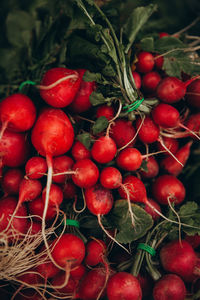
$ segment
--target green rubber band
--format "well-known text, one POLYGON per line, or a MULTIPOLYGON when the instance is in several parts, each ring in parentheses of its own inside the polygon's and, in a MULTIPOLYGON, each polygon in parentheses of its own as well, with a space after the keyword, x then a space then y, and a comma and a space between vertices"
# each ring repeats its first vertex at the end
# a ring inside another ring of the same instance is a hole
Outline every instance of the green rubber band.
POLYGON ((32 85, 36 85, 36 82, 30 81, 32 80, 29 80, 22 82, 19 87, 20 92, 24 86, 28 84, 32 85))
POLYGON ((73 219, 67 219, 66 221, 66 225, 74 226, 78 228, 80 227, 80 226, 78 221, 73 219))
POLYGON ((123 109, 128 109, 127 112, 130 112, 137 109, 142 103, 144 100, 144 98, 137 100, 133 103, 129 105, 124 106, 123 109))
POLYGON ((137 248, 137 249, 141 249, 144 250, 150 254, 150 255, 155 256, 156 252, 156 250, 147 244, 141 243, 140 242, 137 248))

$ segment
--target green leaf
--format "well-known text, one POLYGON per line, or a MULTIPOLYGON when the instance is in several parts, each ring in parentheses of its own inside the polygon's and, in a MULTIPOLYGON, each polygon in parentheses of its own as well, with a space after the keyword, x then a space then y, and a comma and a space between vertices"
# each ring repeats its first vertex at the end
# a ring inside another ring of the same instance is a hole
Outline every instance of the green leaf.
POLYGON ((179 211, 179 215, 181 216, 185 216, 190 215, 194 213, 196 213, 196 212, 198 209, 198 204, 196 202, 192 201, 188 201, 186 204, 182 205, 179 211))
POLYGON ((110 82, 103 77, 101 73, 93 73, 87 70, 84 74, 83 76, 83 80, 87 82, 90 82, 95 81, 97 83, 104 84, 102 85, 110 84, 110 82))
POLYGON ((103 131, 103 130, 107 128, 108 124, 108 119, 106 117, 102 116, 98 118, 95 123, 92 127, 92 131, 94 135, 99 133, 103 131))
POLYGON ((168 76, 174 76, 180 78, 181 78, 181 74, 182 68, 180 63, 178 59, 177 61, 174 57, 165 57, 164 60, 163 67, 162 67, 164 71, 165 71, 168 76))
POLYGON ((182 52, 183 49, 188 47, 182 42, 182 41, 177 38, 171 36, 167 36, 160 39, 157 39, 154 44, 155 48, 155 51, 158 53, 164 53, 170 51, 170 55, 174 56, 176 53, 176 55, 180 55, 180 51, 182 52), (171 54, 172 53, 174 54, 171 54))
POLYGON ((126 36, 126 37, 128 40, 128 44, 127 44, 125 49, 125 53, 129 53, 128 52, 136 38, 137 34, 145 23, 146 23, 148 19, 152 14, 152 13, 156 11, 157 7, 156 5, 151 4, 145 7, 139 7, 135 8, 129 17, 127 21, 123 27, 123 31, 126 36))
POLYGON ((117 200, 112 211, 110 218, 113 223, 118 230, 118 232, 116 236, 117 241, 125 244, 130 243, 133 241, 137 240, 145 235, 149 229, 153 226, 153 220, 151 216, 141 207, 138 205, 131 203, 132 210, 135 217, 135 227, 133 227, 130 215, 129 213, 127 200, 117 200))
POLYGON ((86 132, 86 133, 79 134, 77 135, 77 139, 88 149, 90 149, 91 143, 91 138, 90 134, 86 132))
POLYGON ((140 46, 143 51, 154 52, 154 41, 153 37, 146 37, 142 39, 141 38, 140 45, 140 46))
POLYGON ((99 105, 105 103, 105 98, 102 93, 93 91, 90 96, 90 101, 93 106, 99 105))
POLYGON ((31 32, 35 25, 34 20, 31 15, 24 11, 20 10, 16 10, 9 13, 6 20, 7 37, 10 43, 15 46, 18 47, 22 47, 26 46, 30 43, 31 37, 31 32))

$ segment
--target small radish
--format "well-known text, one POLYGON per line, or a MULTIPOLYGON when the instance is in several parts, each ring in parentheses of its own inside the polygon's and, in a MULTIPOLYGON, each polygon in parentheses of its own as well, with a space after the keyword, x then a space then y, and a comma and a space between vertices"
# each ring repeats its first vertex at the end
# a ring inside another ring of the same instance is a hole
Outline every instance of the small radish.
POLYGON ((23 132, 27 131, 32 128, 33 125, 36 119, 36 109, 34 104, 30 98, 24 94, 16 93, 2 100, 0 106, 0 119, 2 127, 1 130, 0 135, 0 139, 1 139, 6 128, 12 131, 19 132, 23 132))
POLYGON ((178 161, 182 163, 182 165, 176 161, 173 157, 169 155, 165 157, 161 160, 160 165, 166 172, 172 175, 177 176, 180 174, 188 159, 190 154, 190 148, 192 144, 192 142, 190 141, 179 149, 176 153, 175 155, 178 160, 178 161))
POLYGON ((157 281, 154 286, 153 291, 153 299, 156 300, 169 300, 167 299, 174 300, 184 300, 186 296, 186 288, 183 280, 178 276, 174 274, 165 274, 167 275, 163 275, 162 278, 157 281))
POLYGON ((179 179, 172 175, 160 175, 160 176, 156 178, 152 186, 152 192, 154 197, 156 201, 163 205, 168 205, 170 201, 172 203, 178 204, 182 203, 185 197, 185 192, 186 194, 185 188, 183 184, 179 179))
POLYGON ((200 79, 196 79, 196 80, 189 84, 187 88, 186 95, 186 100, 189 105, 195 108, 199 109, 200 107, 200 79))
POLYGON ((141 174, 142 179, 146 179, 153 178, 157 176, 159 172, 159 165, 157 161, 154 157, 155 156, 151 156, 147 157, 144 161, 146 164, 146 168, 144 169, 141 168, 139 171, 140 176, 141 174))
POLYGON ((190 130, 191 134, 188 133, 189 136, 194 138, 196 141, 197 137, 196 136, 195 138, 193 133, 196 133, 199 138, 200 134, 200 113, 193 113, 195 114, 191 114, 186 121, 186 125, 189 130, 190 130))
POLYGON ((6 171, 3 175, 2 181, 1 182, 1 186, 3 190, 5 196, 6 195, 17 195, 19 192, 19 187, 20 183, 22 180, 24 176, 24 174, 22 170, 18 168, 11 168, 7 170, 6 171))
POLYGON ((160 126, 166 128, 171 128, 175 127, 180 126, 180 116, 179 112, 176 108, 171 105, 163 103, 159 103, 152 111, 152 117, 155 123, 160 126))
MULTIPOLYGON (((166 150, 166 148, 173 154, 175 154, 177 151, 179 147, 179 143, 177 139, 169 137, 167 137, 163 136, 162 139, 162 144, 161 143, 159 140, 157 143, 157 147, 159 151, 161 151, 166 150), (165 146, 164 148, 163 145, 162 145, 163 143, 165 146)), ((167 155, 169 154, 168 151, 167 151, 162 154, 167 155)))
POLYGON ((155 209, 160 212, 161 212, 161 208, 159 204, 157 202, 150 198, 148 198, 148 202, 150 203, 152 207, 150 207, 150 206, 146 204, 144 208, 144 209, 147 213, 151 215, 154 221, 158 220, 160 217, 160 216, 155 210, 155 209), (156 209, 151 208, 153 207, 156 209))
POLYGON ((41 97, 43 98, 45 102, 53 107, 62 108, 69 105, 73 100, 76 94, 77 93, 81 83, 81 79, 80 75, 77 71, 68 69, 68 68, 61 67, 59 68, 52 68, 45 72, 40 85, 38 86, 40 93, 41 97))
POLYGON ((96 112, 96 118, 102 117, 102 116, 106 117, 109 120, 113 119, 115 114, 115 111, 113 107, 105 104, 98 106, 96 112))
POLYGON ((104 265, 105 261, 106 249, 107 247, 104 241, 99 239, 92 239, 94 240, 90 240, 86 245, 86 256, 84 261, 86 265, 91 266, 95 266, 99 264, 99 263, 103 263, 104 265))
POLYGON ((94 81, 90 82, 84 81, 83 76, 85 74, 86 70, 84 69, 80 69, 76 71, 79 73, 81 80, 80 86, 74 98, 69 107, 72 111, 76 113, 80 113, 84 112, 88 110, 92 107, 92 105, 90 101, 90 96, 92 92, 96 89, 96 84, 94 81))
POLYGON ((28 221, 28 233, 31 237, 31 235, 36 236, 41 232, 41 223, 39 223, 35 221, 32 219, 28 221))
MULTIPOLYGON (((43 219, 42 218, 44 210, 45 205, 43 199, 42 201, 42 197, 38 197, 30 202, 28 202, 28 206, 30 214, 34 216, 34 221, 39 222, 43 219)), ((54 219, 52 218, 55 218, 57 211, 55 206, 48 206, 48 208, 46 214, 46 221, 50 221, 54 219)), ((42 227, 41 228, 42 230, 42 227)))
POLYGON ((91 149, 91 154, 93 159, 99 163, 104 164, 109 162, 113 160, 115 156, 117 151, 117 147, 116 144, 112 138, 107 134, 104 136, 102 136, 95 141, 91 149))
POLYGON ((81 280, 81 279, 86 273, 86 269, 85 265, 81 264, 77 266, 75 266, 75 267, 71 269, 70 274, 71 278, 75 280, 81 280))
POLYGON ((117 156, 116 161, 117 166, 122 169, 128 171, 134 171, 141 167, 143 157, 139 150, 135 149, 137 148, 130 148, 126 148, 121 151, 117 156))
POLYGON ((66 155, 61 155, 63 156, 58 156, 54 158, 53 159, 53 175, 52 179, 55 183, 62 184, 66 182, 69 177, 69 175, 65 174, 62 175, 62 173, 66 172, 71 169, 74 163, 73 159, 70 157, 66 155), (60 173, 61 173, 61 175, 57 175, 60 173))
POLYGON ((160 32, 159 34, 159 38, 162 38, 166 36, 171 36, 166 32, 160 32))
POLYGON ((186 234, 184 238, 184 240, 188 242, 192 247, 194 249, 198 248, 200 245, 200 235, 198 234, 192 235, 188 235, 186 234))
POLYGON ((140 74, 138 72, 134 71, 132 71, 132 75, 135 83, 135 85, 137 89, 140 89, 142 84, 142 80, 140 74))
POLYGON ((146 144, 150 144, 155 142, 158 140, 160 132, 159 128, 155 123, 152 118, 148 117, 150 116, 145 116, 144 120, 143 122, 141 118, 137 118, 136 121, 136 129, 139 130, 138 135, 139 140, 146 144))
POLYGON ((90 150, 86 148, 84 144, 77 140, 73 145, 71 149, 71 153, 73 157, 76 161, 83 159, 90 159, 91 155, 90 150))
POLYGON ((25 166, 26 176, 31 179, 38 179, 44 176, 44 175, 47 171, 47 164, 45 159, 39 156, 33 156, 35 157, 31 157, 26 163, 25 166))
MULTIPOLYGON (((56 291, 63 294, 68 294, 65 296, 70 297, 71 295, 71 299, 75 299, 75 295, 78 284, 78 282, 73 279, 74 278, 69 277, 67 284, 65 284, 66 276, 65 272, 61 272, 57 274, 52 278, 51 284, 52 282, 52 288, 56 291)), ((58 296, 59 298, 59 293, 58 296)))
POLYGON ((108 189, 112 189, 119 188, 122 183, 122 176, 120 172, 117 168, 111 166, 109 167, 110 166, 103 168, 100 174, 100 182, 103 187, 108 189))
POLYGON ((106 288, 108 300, 115 300, 119 299, 128 300, 141 300, 142 298, 142 292, 140 284, 137 278, 131 274, 126 272, 119 272, 115 274, 108 280, 107 288, 106 288))
POLYGON ((151 72, 154 66, 154 59, 153 55, 149 52, 143 51, 141 51, 137 56, 136 71, 140 73, 146 73, 151 72))
MULTIPOLYGON (((63 192, 61 187, 55 184, 51 184, 49 195, 49 206, 53 206, 57 207, 62 203, 63 199, 63 192)), ((45 204, 46 194, 46 187, 45 187, 42 192, 42 198, 45 204)))
POLYGON ((127 119, 118 118, 112 125, 110 129, 110 136, 115 142, 117 146, 117 148, 125 147, 126 145, 129 146, 133 146, 135 142, 135 139, 134 139, 136 132, 134 127, 131 121, 125 120, 127 119))
POLYGON ((164 61, 164 57, 162 55, 158 54, 155 54, 153 55, 154 57, 155 68, 158 70, 162 70, 163 65, 164 61))
POLYGON ((156 89, 158 85, 161 80, 161 77, 158 72, 154 71, 152 71, 150 72, 145 74, 142 78, 142 87, 144 91, 148 93, 152 93, 155 92, 156 89))
POLYGON ((160 257, 161 263, 165 271, 179 275, 186 283, 193 273, 197 258, 195 252, 190 244, 184 240, 178 241, 180 240, 174 240, 170 242, 169 242, 162 247, 160 251, 160 257))

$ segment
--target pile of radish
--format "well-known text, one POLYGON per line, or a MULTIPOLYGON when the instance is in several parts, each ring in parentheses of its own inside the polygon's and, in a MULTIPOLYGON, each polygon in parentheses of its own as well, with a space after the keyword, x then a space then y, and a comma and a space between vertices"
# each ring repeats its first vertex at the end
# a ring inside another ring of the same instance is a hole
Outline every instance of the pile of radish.
MULTIPOLYGON (((183 72, 181 78, 168 75, 163 68, 165 56, 153 51, 148 51, 138 48, 130 66, 132 89, 138 96, 136 107, 131 106, 129 93, 124 104, 121 100, 122 96, 115 95, 114 100, 95 105, 90 101, 93 93, 97 92, 101 84, 87 78, 93 71, 83 68, 72 68, 68 65, 50 67, 44 71, 38 85, 29 89, 19 90, 2 99, 0 103, 0 163, 0 186, 1 190, 0 209, 0 298, 5 300, 44 299, 115 300, 140 300, 145 299, 168 300, 200 299, 200 224, 188 221, 180 207, 193 201, 188 194, 183 175, 193 152, 199 150, 200 130, 200 73, 192 76, 183 72), (124 236, 119 235, 121 228, 113 222, 118 204, 127 208, 126 215, 121 215, 130 226, 124 229, 124 236), (146 220, 142 220, 137 210, 147 217, 151 225, 140 236, 137 231, 138 225, 142 233, 146 220), (153 105, 147 106, 154 99, 153 105), (126 235, 128 229, 129 241, 126 235)), ((164 39, 170 35, 161 32, 159 39, 164 39)))

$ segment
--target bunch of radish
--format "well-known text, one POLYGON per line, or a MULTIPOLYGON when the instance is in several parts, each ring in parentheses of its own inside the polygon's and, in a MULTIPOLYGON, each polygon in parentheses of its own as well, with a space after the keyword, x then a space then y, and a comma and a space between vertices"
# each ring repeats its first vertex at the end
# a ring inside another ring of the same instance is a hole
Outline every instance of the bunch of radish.
POLYGON ((182 224, 178 215, 176 221, 165 215, 167 209, 176 214, 176 208, 186 201, 186 189, 181 179, 181 175, 195 146, 200 141, 200 75, 186 80, 167 75, 162 68, 164 58, 156 53, 141 50, 137 54, 136 62, 132 67, 132 78, 137 89, 146 99, 155 97, 158 101, 149 114, 143 114, 136 108, 134 121, 130 118, 129 111, 125 114, 121 108, 124 104, 119 101, 92 106, 90 96, 98 87, 97 82, 84 80, 85 69, 73 70, 67 67, 57 67, 48 69, 43 75, 40 84, 36 86, 41 105, 36 105, 36 100, 29 94, 15 93, 1 100, 0 107, 1 198, 0 203, 0 281, 12 285, 12 296, 6 286, 1 292, 12 299, 67 299, 96 300, 100 299, 117 300, 165 299, 184 300, 187 294, 191 294, 200 276, 199 249, 200 239, 198 234, 193 237, 184 235, 184 239, 163 240, 158 247, 159 278, 150 278, 149 266, 143 264, 138 274, 132 273, 134 243, 129 245, 119 242, 116 237, 116 230, 111 230, 103 217, 111 214, 116 200, 126 200, 128 204, 127 214, 131 219, 133 232, 137 219, 132 204, 136 203, 151 216, 155 226, 164 221, 179 226, 180 232, 182 224), (66 222, 72 215, 81 219, 82 214, 86 217, 95 219, 98 234, 94 237, 81 228, 72 232, 66 222), (100 119, 106 121, 107 127, 94 133, 93 127, 100 119), (119 251, 122 260, 119 264, 111 259, 113 251, 119 251), (129 261, 128 267, 120 268, 124 261, 129 261), (12 253, 14 265, 8 253, 12 253), (81 137, 88 137, 86 143, 81 137))

